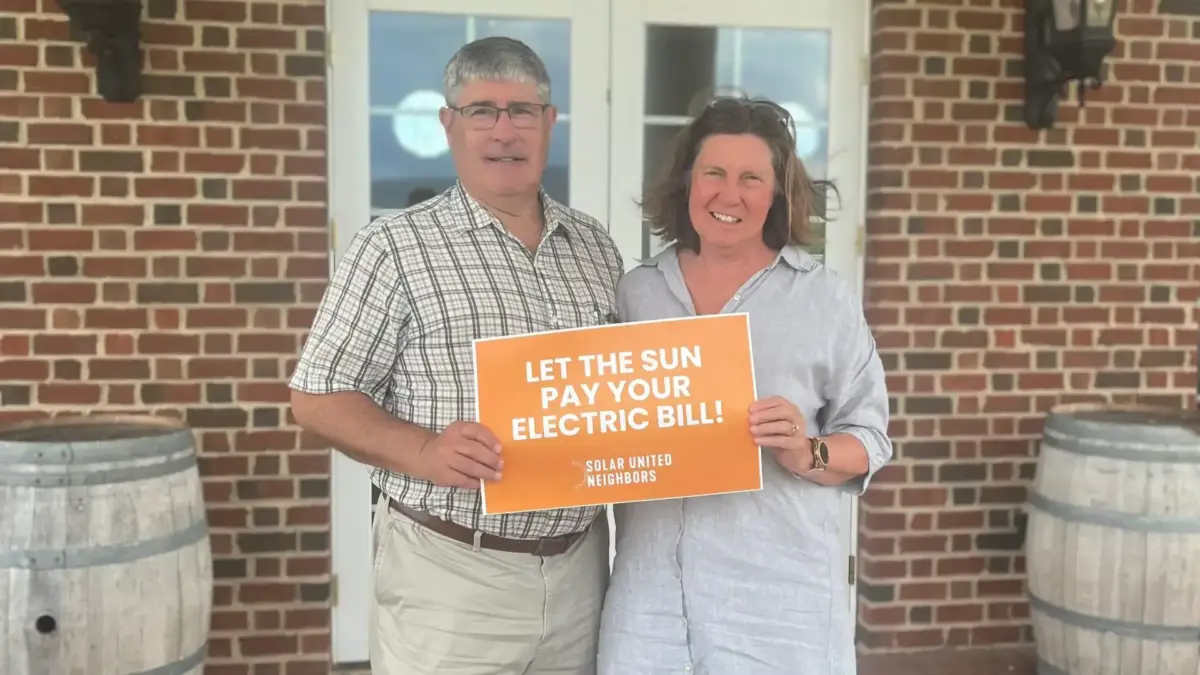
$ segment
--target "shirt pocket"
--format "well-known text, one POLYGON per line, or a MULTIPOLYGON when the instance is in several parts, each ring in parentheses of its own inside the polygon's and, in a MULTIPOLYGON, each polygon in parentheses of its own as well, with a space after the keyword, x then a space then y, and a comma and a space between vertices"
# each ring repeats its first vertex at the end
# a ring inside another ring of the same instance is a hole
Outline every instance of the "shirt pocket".
POLYGON ((609 273, 598 267, 583 264, 582 269, 589 272, 585 275, 578 272, 555 278, 543 278, 552 299, 553 308, 559 328, 587 328, 619 323, 616 302, 616 290, 609 273))

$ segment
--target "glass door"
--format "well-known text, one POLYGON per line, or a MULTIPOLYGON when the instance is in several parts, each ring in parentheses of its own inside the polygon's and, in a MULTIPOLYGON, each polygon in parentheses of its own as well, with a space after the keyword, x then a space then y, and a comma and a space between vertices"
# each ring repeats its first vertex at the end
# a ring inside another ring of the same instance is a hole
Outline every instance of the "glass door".
MULTIPOLYGON (((456 175, 437 112, 443 105, 443 68, 456 50, 466 42, 489 35, 504 35, 525 41, 543 58, 552 81, 552 102, 560 109, 543 183, 551 197, 608 222, 608 106, 604 84, 608 79, 608 6, 591 0, 511 0, 502 4, 483 0, 339 0, 329 3, 330 79, 330 182, 333 261, 340 260, 357 231, 375 218, 425 200, 453 185, 456 175)), ((337 663, 365 662, 368 657, 368 616, 371 588, 371 518, 376 493, 369 481, 369 469, 339 453, 332 454, 332 545, 336 592, 333 610, 333 660, 337 663)))
MULTIPOLYGON (((643 224, 637 204, 647 181, 667 159, 667 147, 710 91, 770 98, 790 111, 796 122, 798 155, 813 177, 834 181, 838 191, 819 204, 821 216, 813 222, 823 241, 809 250, 861 290, 861 233, 863 223, 869 2, 862 0, 737 0, 612 0, 611 231, 630 267, 637 260, 656 254, 662 246, 643 224)), ((845 546, 850 556, 857 550, 857 499, 846 496, 843 512, 845 546)), ((848 602, 857 606, 853 584, 848 602)))
MULTIPOLYGON (((696 95, 713 88, 772 98, 790 108, 798 123, 797 152, 815 176, 835 180, 840 198, 828 201, 819 226, 825 241, 811 251, 861 288, 861 262, 868 4, 867 0, 739 0, 509 0, 338 0, 329 3, 329 158, 332 261, 337 264, 355 234, 374 217, 399 209, 446 188, 455 176, 438 118, 444 64, 459 46, 477 37, 501 34, 524 39, 546 61, 559 114, 544 184, 552 196, 607 223, 629 266, 660 249, 644 228, 638 206, 646 177, 662 162, 665 145, 685 121, 696 95)), ((374 495, 367 468, 336 452, 332 454, 333 660, 338 664, 366 662, 371 585, 371 523, 374 495)), ((855 551, 857 500, 847 498, 845 511, 847 550, 855 551)))

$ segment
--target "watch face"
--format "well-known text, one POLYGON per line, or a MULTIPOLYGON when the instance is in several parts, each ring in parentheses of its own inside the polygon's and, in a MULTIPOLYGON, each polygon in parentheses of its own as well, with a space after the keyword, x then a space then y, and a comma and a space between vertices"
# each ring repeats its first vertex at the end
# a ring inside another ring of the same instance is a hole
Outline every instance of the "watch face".
POLYGON ((827 444, 823 441, 817 441, 817 453, 821 464, 828 464, 828 448, 827 444))

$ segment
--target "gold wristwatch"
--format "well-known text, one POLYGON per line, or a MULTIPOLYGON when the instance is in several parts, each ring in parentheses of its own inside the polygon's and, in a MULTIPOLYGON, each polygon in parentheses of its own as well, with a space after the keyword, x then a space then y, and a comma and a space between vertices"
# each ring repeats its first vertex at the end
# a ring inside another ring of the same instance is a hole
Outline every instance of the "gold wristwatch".
POLYGON ((828 465, 829 457, 828 444, 821 438, 817 437, 813 437, 809 439, 813 455, 813 471, 825 471, 828 465))

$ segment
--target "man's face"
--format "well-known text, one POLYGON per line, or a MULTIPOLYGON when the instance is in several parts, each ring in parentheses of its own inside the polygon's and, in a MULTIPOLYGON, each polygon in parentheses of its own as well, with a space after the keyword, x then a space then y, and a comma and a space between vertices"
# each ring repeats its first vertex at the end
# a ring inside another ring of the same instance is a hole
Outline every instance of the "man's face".
POLYGON ((440 116, 460 179, 471 189, 481 191, 483 199, 536 193, 540 185, 547 158, 551 133, 556 117, 555 108, 545 105, 538 95, 536 85, 501 81, 473 81, 462 87, 457 101, 451 102, 451 106, 459 109, 442 109, 440 116), (495 108, 508 109, 497 114, 495 108))

